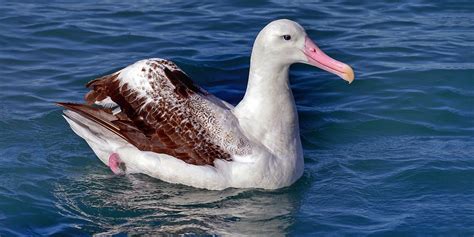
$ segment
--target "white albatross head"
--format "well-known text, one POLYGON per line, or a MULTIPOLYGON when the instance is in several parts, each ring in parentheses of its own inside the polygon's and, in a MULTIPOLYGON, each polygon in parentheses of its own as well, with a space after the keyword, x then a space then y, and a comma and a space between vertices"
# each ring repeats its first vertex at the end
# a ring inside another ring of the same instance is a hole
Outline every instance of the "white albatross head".
POLYGON ((278 64, 282 66, 288 66, 294 63, 303 63, 315 66, 324 70, 335 74, 350 83, 354 80, 354 73, 351 67, 328 56, 308 37, 303 27, 293 21, 285 19, 273 21, 263 28, 258 35, 255 41, 252 56, 257 55, 262 58, 259 60, 268 60, 274 64, 278 64))

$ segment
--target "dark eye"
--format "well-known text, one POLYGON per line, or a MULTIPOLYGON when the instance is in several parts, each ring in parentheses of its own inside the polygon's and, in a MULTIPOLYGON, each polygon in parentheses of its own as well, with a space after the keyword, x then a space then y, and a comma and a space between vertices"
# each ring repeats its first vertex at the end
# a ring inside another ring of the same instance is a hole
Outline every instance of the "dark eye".
POLYGON ((289 35, 283 35, 283 39, 287 41, 290 40, 291 40, 291 36, 289 35))

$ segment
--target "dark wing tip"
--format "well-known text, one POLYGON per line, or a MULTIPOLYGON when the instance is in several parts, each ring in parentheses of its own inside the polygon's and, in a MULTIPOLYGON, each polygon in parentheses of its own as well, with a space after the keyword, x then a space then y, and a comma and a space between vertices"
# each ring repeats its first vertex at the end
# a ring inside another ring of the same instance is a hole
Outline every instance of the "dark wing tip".
POLYGON ((54 102, 55 105, 68 109, 69 109, 75 106, 76 104, 76 106, 80 104, 69 102, 54 102))
POLYGON ((98 82, 101 78, 97 78, 95 79, 94 79, 85 84, 85 87, 88 88, 93 89, 91 88, 93 84, 98 82))
POLYGON ((206 94, 208 93, 194 83, 185 73, 180 70, 171 70, 167 67, 165 65, 164 70, 165 74, 170 81, 175 87, 176 88, 175 90, 178 94, 182 94, 187 95, 186 91, 190 91, 193 93, 204 95, 208 95, 206 94))

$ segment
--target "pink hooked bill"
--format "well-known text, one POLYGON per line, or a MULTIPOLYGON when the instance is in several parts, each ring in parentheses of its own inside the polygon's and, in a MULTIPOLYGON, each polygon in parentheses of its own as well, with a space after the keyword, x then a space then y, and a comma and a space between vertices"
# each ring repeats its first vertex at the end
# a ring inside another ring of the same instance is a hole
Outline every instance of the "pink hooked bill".
POLYGON ((305 42, 304 54, 305 54, 308 60, 308 63, 312 65, 337 75, 350 83, 354 80, 354 73, 351 67, 326 55, 309 37, 306 37, 305 42))

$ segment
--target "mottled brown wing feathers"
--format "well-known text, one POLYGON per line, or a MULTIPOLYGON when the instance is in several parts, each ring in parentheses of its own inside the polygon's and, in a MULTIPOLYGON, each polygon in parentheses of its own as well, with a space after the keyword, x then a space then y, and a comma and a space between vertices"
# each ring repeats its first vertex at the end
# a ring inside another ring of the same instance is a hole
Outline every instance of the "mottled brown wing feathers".
POLYGON ((137 78, 126 78, 126 80, 147 80, 153 91, 140 91, 119 78, 120 72, 94 80, 85 85, 92 90, 84 97, 88 105, 72 105, 64 103, 59 104, 64 107, 77 112, 105 127, 134 145, 141 150, 167 154, 191 164, 198 165, 213 165, 215 159, 231 160, 231 156, 209 138, 209 132, 195 119, 191 113, 190 97, 194 94, 207 96, 207 92, 194 84, 191 79, 172 63, 168 61, 158 61, 150 60, 139 71, 137 78), (113 114, 111 109, 97 108, 91 105, 98 101, 103 100, 108 97, 120 107, 121 112, 113 114), (156 70, 161 67, 161 71, 156 70))
POLYGON ((170 81, 175 87, 174 91, 179 95, 185 98, 189 98, 190 92, 197 93, 203 95, 207 95, 207 92, 206 92, 199 87, 195 85, 193 81, 185 74, 180 70, 174 70, 172 71, 166 67, 164 69, 165 74, 170 81))
POLYGON ((95 79, 87 83, 86 87, 92 90, 85 95, 85 101, 89 104, 93 104, 97 101, 101 101, 105 99, 108 95, 109 91, 107 85, 108 85, 113 81, 115 80, 118 74, 114 74, 116 75, 106 76, 101 78, 95 79))

